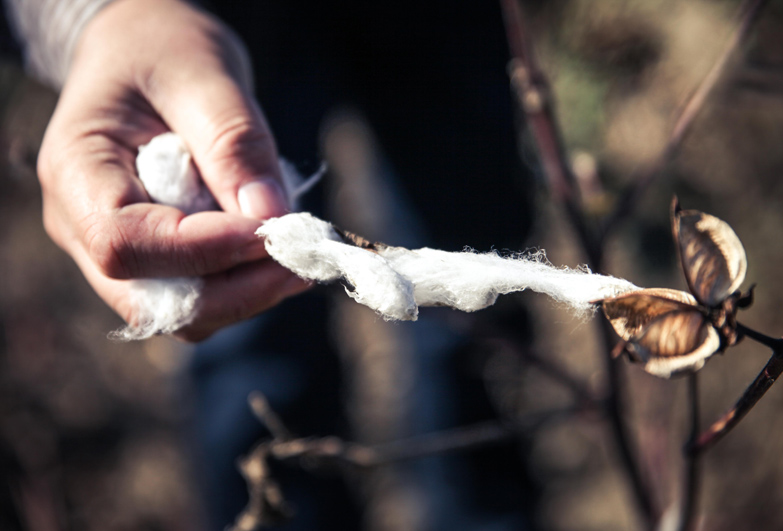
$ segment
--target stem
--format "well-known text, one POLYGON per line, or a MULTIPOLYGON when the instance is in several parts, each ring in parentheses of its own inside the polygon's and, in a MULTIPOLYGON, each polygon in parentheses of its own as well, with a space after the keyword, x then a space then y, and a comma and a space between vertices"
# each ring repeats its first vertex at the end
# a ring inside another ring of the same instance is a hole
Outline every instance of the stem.
POLYGON ((783 351, 783 339, 776 339, 749 328, 741 323, 737 323, 737 330, 741 336, 747 337, 756 341, 770 348, 775 352, 783 351))
POLYGON ((249 394, 248 401, 252 411, 261 424, 268 429, 275 440, 284 441, 291 440, 293 436, 269 404, 267 399, 260 391, 254 391, 249 394))
POLYGON ((697 373, 692 373, 688 379, 688 394, 691 418, 691 427, 688 444, 685 450, 685 470, 683 492, 683 498, 679 523, 679 531, 688 531, 694 528, 696 509, 700 487, 700 454, 688 451, 688 446, 699 436, 699 402, 697 373))
POLYGON ((590 405, 597 404, 601 399, 594 394, 580 379, 550 357, 543 356, 530 349, 518 347, 512 339, 505 337, 497 330, 490 329, 477 332, 489 346, 503 349, 536 367, 542 372, 568 389, 581 404, 590 405))
POLYGON ((768 0, 745 0, 740 8, 738 17, 739 23, 713 66, 676 115, 675 123, 661 156, 651 165, 641 171, 632 179, 633 185, 629 187, 618 202, 616 208, 605 220, 603 224, 602 239, 605 239, 610 232, 619 226, 621 221, 631 212, 646 190, 667 164, 678 152, 684 139, 691 128, 692 124, 720 79, 724 70, 737 49, 746 39, 754 23, 768 0))
POLYGON ((687 449, 692 453, 702 452, 713 445, 735 427, 745 415, 749 412, 783 372, 783 350, 776 349, 764 368, 731 409, 725 413, 706 430, 699 435, 687 449))

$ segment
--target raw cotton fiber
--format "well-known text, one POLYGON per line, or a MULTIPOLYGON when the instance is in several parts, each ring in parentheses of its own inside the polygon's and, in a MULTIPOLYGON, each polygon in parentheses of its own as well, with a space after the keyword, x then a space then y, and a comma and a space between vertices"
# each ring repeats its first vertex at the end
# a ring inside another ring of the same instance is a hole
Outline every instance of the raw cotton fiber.
POLYGON ((298 213, 268 220, 256 233, 265 239, 267 251, 274 259, 303 278, 328 283, 342 278, 348 285, 346 292, 358 302, 367 305, 388 320, 416 320, 419 306, 449 306, 469 313, 493 305, 499 295, 528 289, 548 295, 558 302, 567 306, 580 317, 587 315, 593 308, 592 301, 639 289, 628 281, 592 273, 585 269, 557 268, 546 262, 542 253, 504 257, 494 253, 457 252, 453 253, 427 248, 415 250, 380 245, 365 249, 345 242, 330 224, 307 213, 298 213))
POLYGON ((202 279, 197 277, 183 278, 149 279, 133 280, 131 290, 131 303, 135 306, 138 320, 134 326, 127 326, 110 334, 110 338, 126 341, 145 339, 157 334, 170 334, 189 324, 196 315, 197 303, 203 283, 202 279))
POLYGON ((137 173, 151 199, 157 203, 175 207, 188 214, 215 209, 216 204, 210 192, 203 184, 191 160, 191 156, 182 138, 173 133, 165 133, 155 137, 147 144, 139 147, 139 151, 136 161, 137 173))
MULTIPOLYGON (((217 208, 217 203, 198 175, 184 141, 175 133, 165 133, 155 137, 147 144, 140 147, 136 162, 138 175, 153 202, 175 207, 189 214, 217 208)), ((197 314, 199 298, 203 284, 202 278, 183 278, 141 279, 131 281, 131 302, 135 309, 136 323, 125 327, 111 334, 113 338, 127 341, 145 339, 157 334, 169 334, 191 323, 197 314)), ((292 164, 280 158, 279 162, 284 188, 292 205, 320 179, 326 168, 305 180, 292 164)))

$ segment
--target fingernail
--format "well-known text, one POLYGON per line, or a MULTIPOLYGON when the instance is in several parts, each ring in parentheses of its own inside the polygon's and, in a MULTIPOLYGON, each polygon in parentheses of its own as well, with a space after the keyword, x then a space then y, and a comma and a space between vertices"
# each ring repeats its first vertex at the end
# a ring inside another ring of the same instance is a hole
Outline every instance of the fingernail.
POLYGON ((239 189, 237 197, 240 209, 243 215, 250 218, 259 219, 266 219, 283 215, 288 211, 288 202, 285 194, 281 186, 276 180, 269 178, 265 178, 245 184, 239 189))

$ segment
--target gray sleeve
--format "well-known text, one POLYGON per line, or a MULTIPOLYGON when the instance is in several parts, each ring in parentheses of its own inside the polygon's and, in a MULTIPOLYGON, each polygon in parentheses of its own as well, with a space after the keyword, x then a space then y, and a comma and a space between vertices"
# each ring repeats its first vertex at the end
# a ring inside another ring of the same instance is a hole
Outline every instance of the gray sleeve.
POLYGON ((89 21, 98 11, 112 0, 5 0, 8 21, 22 45, 27 68, 35 76, 56 88, 61 88, 65 80, 72 54, 82 30, 89 21))

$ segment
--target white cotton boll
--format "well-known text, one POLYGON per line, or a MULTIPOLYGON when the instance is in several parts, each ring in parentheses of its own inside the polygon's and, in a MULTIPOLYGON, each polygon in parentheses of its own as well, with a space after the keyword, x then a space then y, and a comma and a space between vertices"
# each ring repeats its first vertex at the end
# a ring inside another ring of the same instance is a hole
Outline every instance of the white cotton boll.
POLYGON ((346 289, 350 297, 382 314, 384 318, 398 320, 415 320, 418 314, 413 292, 413 285, 391 268, 386 260, 372 252, 342 243, 331 225, 307 213, 298 213, 268 220, 255 233, 265 239, 266 248, 272 258, 301 277, 310 280, 325 282, 343 279, 351 286, 346 289))
POLYGON ((528 289, 548 295, 557 301, 565 304, 581 316, 592 310, 592 301, 639 288, 624 280, 593 274, 586 270, 575 270, 554 267, 538 258, 529 256, 502 257, 495 253, 482 254, 471 252, 452 253, 426 248, 410 251, 403 248, 381 249, 380 254, 390 262, 392 268, 413 282, 416 302, 420 306, 448 306, 468 312, 479 310, 494 304, 498 295, 521 291, 528 289))
POLYGON ((155 137, 147 144, 139 147, 139 153, 136 160, 137 173, 149 195, 154 202, 178 208, 187 214, 214 209, 216 205, 214 199, 208 189, 202 182, 192 162, 191 157, 182 138, 174 133, 165 133, 155 137))
POLYGON ((412 283, 393 269, 386 260, 373 252, 341 243, 329 241, 324 243, 322 248, 334 261, 334 266, 354 289, 346 289, 347 293, 358 302, 375 310, 386 319, 395 320, 417 320, 418 310, 412 283))
POLYGON ((469 253, 459 254, 425 248, 414 251, 399 247, 389 247, 380 250, 379 254, 385 258, 396 271, 413 282, 415 302, 420 306, 447 306, 469 312, 479 310, 494 304, 499 294, 497 279, 490 279, 481 264, 474 264, 472 258, 478 256, 469 253))
POLYGON ((495 253, 482 254, 470 252, 451 253, 427 248, 414 250, 397 247, 379 247, 376 252, 343 243, 331 225, 307 213, 288 215, 267 221, 256 233, 266 239, 266 247, 271 257, 303 278, 324 282, 345 279, 353 288, 348 294, 359 302, 376 310, 386 319, 415 320, 419 306, 447 306, 468 312, 477 311, 493 304, 499 295, 528 289, 545 294, 568 307, 580 317, 588 315, 594 308, 593 301, 639 289, 626 280, 591 273, 585 269, 557 268, 546 262, 543 255, 502 257, 495 253))
POLYGON ((324 282, 338 280, 342 274, 340 270, 335 267, 334 260, 321 259, 329 253, 319 253, 320 245, 327 241, 338 241, 339 237, 330 224, 307 213, 302 213, 295 215, 291 214, 276 218, 269 219, 256 231, 256 235, 265 238, 265 246, 267 250, 274 259, 303 278, 324 282))
MULTIPOLYGON (((217 208, 215 200, 198 175, 184 141, 174 133, 165 133, 155 137, 147 144, 140 147, 136 162, 137 172, 151 200, 157 203, 175 207, 189 214, 217 208)), ((130 281, 130 296, 135 314, 135 323, 111 334, 113 338, 121 340, 134 340, 145 339, 153 335, 171 333, 191 323, 197 315, 199 299, 204 281, 199 278, 168 278, 164 279, 144 279, 130 281)), ((307 179, 302 178, 292 165, 280 158, 279 164, 285 190, 292 203, 318 182, 324 172, 324 168, 307 179)), ((331 226, 325 223, 326 227, 309 245, 321 244, 330 237, 331 226)), ((390 312, 398 319, 406 319, 370 296, 369 303, 379 305, 383 312, 390 312)), ((317 272, 317 264, 309 273, 324 276, 328 268, 321 267, 322 271, 317 272)), ((343 275, 338 266, 330 265, 338 268, 329 280, 335 280, 343 275)), ((410 302, 415 313, 411 286, 408 286, 410 302)), ((362 299, 365 288, 352 296, 362 299)), ((395 295, 406 290, 398 285, 395 289, 395 295)), ((364 275, 360 275, 356 282, 364 284, 364 275)))
POLYGON ((167 334, 175 332, 192 321, 197 309, 197 304, 203 283, 201 278, 175 278, 132 280, 131 303, 135 310, 135 323, 110 334, 110 338, 126 341, 146 339, 157 334, 167 334))

